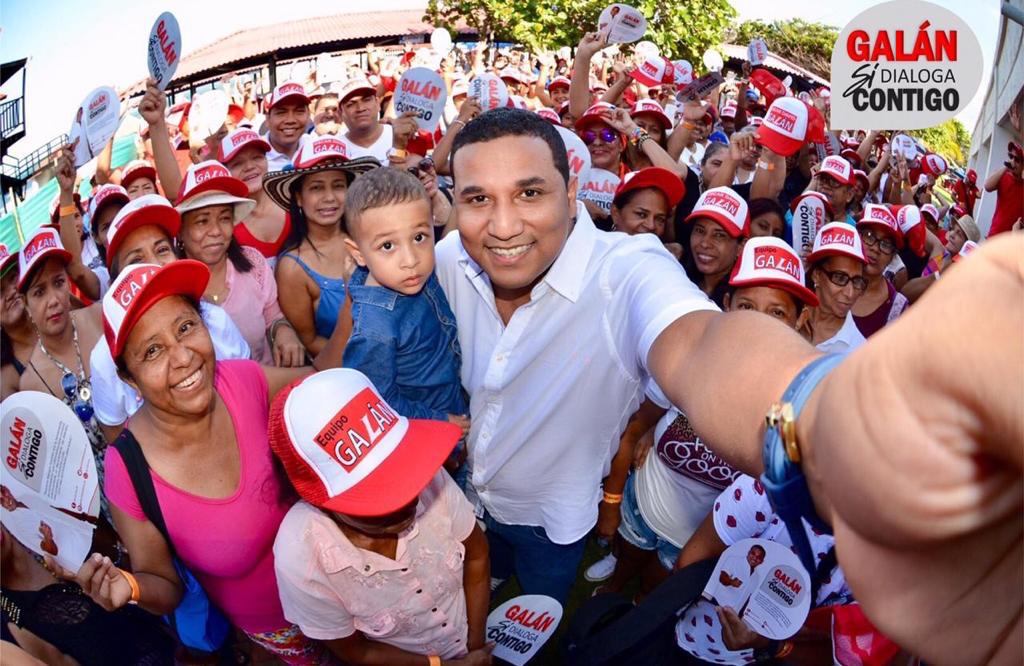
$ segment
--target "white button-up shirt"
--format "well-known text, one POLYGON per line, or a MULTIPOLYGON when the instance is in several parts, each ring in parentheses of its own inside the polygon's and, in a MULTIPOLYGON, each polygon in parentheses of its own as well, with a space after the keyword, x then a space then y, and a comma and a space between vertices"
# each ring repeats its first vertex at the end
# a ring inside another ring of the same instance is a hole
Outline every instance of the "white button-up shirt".
POLYGON ((652 234, 628 235, 598 231, 583 206, 577 203, 577 221, 558 258, 531 293, 531 301, 517 308, 506 327, 498 314, 489 278, 466 252, 457 233, 449 234, 437 247, 436 272, 456 316, 462 353, 462 380, 471 397, 472 426, 468 439, 472 486, 480 503, 502 524, 542 526, 553 543, 569 544, 583 537, 596 522, 601 480, 607 473, 623 429, 642 398, 647 378, 647 354, 658 335, 679 317, 698 310, 717 310, 717 306, 689 281, 680 265, 652 234))

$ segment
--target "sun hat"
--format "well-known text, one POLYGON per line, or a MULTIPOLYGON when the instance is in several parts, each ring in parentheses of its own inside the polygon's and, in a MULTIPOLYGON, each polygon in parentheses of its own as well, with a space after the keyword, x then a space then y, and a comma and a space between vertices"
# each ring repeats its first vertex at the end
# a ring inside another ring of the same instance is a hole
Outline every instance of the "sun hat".
POLYGON ((956 219, 956 223, 964 233, 968 240, 978 243, 981 239, 981 233, 973 217, 965 214, 956 219))
POLYGON ((233 207, 234 222, 238 223, 247 218, 257 204, 254 200, 247 198, 248 186, 241 180, 232 176, 226 166, 215 160, 209 160, 189 166, 181 186, 175 207, 178 212, 183 215, 187 212, 215 205, 229 205, 233 207))
POLYGON ((199 261, 183 259, 173 261, 161 267, 154 264, 133 264, 126 266, 111 284, 102 301, 104 333, 112 358, 117 359, 123 352, 126 340, 139 319, 156 303, 169 296, 178 295, 190 297, 198 301, 202 297, 211 275, 207 266, 199 261))
POLYGON ((380 516, 392 513, 412 502, 437 473, 461 436, 461 429, 446 421, 410 419, 397 413, 383 398, 366 376, 354 369, 334 368, 305 377, 280 392, 271 405, 268 430, 271 448, 282 464, 291 482, 302 499, 319 508, 353 516, 380 516))
POLYGON ((120 246, 131 232, 144 226, 155 225, 163 229, 171 239, 175 238, 180 230, 181 221, 180 214, 164 197, 156 194, 146 194, 124 205, 111 222, 107 232, 106 265, 110 268, 120 246))
POLYGON ((42 265, 48 258, 55 257, 60 259, 66 265, 71 261, 71 254, 63 247, 57 230, 49 226, 38 229, 34 234, 24 245, 18 255, 19 276, 16 289, 21 292, 27 285, 36 269, 42 265))
POLYGON ((846 256, 866 264, 866 259, 864 255, 862 242, 859 234, 854 227, 844 222, 831 222, 822 226, 816 235, 812 251, 805 259, 809 265, 831 256, 846 256))
POLYGON ((747 202, 738 194, 726 185, 707 190, 702 193, 692 211, 684 221, 689 222, 697 218, 706 217, 720 224, 731 237, 738 238, 749 223, 749 216, 747 202))
POLYGON ((817 296, 805 286, 803 264, 795 250, 780 238, 770 237, 753 237, 746 241, 730 276, 729 285, 739 288, 765 286, 784 290, 808 305, 815 307, 819 304, 817 296))
POLYGON ((293 196, 290 188, 304 176, 311 173, 334 170, 344 172, 349 185, 355 177, 370 170, 382 166, 376 158, 367 156, 354 159, 347 159, 347 149, 344 142, 335 136, 327 135, 315 137, 304 135, 293 159, 292 165, 283 170, 267 174, 263 180, 263 189, 273 201, 286 210, 289 208, 293 196))

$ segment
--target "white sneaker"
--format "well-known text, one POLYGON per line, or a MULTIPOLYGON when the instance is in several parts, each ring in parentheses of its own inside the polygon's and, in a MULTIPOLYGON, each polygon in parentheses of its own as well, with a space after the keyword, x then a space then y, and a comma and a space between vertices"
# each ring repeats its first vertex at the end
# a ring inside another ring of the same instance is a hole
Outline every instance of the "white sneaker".
POLYGON ((592 565, 585 571, 584 576, 587 581, 594 582, 600 582, 606 580, 612 576, 617 562, 616 556, 611 553, 592 565))

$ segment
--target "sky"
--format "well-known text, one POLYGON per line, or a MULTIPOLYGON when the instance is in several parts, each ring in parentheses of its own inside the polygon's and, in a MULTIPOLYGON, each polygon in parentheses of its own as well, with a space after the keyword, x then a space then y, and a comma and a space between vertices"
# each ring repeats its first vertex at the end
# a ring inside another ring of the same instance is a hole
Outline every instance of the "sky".
MULTIPOLYGON (((27 136, 12 148, 11 155, 23 155, 68 129, 80 101, 93 89, 104 84, 121 89, 146 76, 146 43, 154 19, 168 8, 168 4, 111 0, 92 0, 88 5, 70 0, 1 0, 0 13, 0 63, 29 56, 26 82, 27 136)), ((273 0, 247 0, 241 13, 236 3, 224 3, 213 0, 186 0, 175 2, 171 8, 179 22, 185 54, 240 29, 338 12, 341 5, 273 0)), ((871 0, 849 0, 839 3, 816 0, 730 0, 742 20, 799 18, 842 27, 864 9, 881 3, 871 0)), ((999 0, 973 0, 972 11, 963 17, 979 38, 985 58, 985 70, 976 96, 958 117, 972 131, 987 89, 999 24, 999 0)), ((423 8, 424 0, 346 0, 344 12, 423 8)), ((961 14, 965 0, 931 0, 961 14)), ((9 94, 21 84, 18 76, 1 89, 9 94)))

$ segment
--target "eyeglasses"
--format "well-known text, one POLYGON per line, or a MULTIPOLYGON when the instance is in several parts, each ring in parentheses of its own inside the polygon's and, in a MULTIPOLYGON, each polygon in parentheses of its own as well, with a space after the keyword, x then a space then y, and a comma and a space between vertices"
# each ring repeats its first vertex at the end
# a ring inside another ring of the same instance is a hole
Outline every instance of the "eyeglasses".
POLYGON ((892 255, 896 249, 896 245, 890 240, 881 237, 871 230, 864 230, 860 232, 863 244, 872 247, 877 245, 880 251, 888 255, 892 255))
POLYGON ((586 130, 582 132, 581 137, 585 145, 589 146, 594 143, 598 136, 601 138, 604 143, 610 144, 616 142, 619 136, 615 130, 606 127, 597 132, 590 130, 586 130))
POLYGON ((61 385, 66 397, 71 403, 72 408, 81 421, 88 422, 94 414, 94 410, 90 402, 91 394, 91 390, 88 382, 80 382, 73 372, 66 372, 61 378, 61 385))
POLYGON ((853 288, 857 291, 862 292, 866 290, 868 284, 866 279, 860 276, 853 276, 841 271, 829 271, 822 269, 831 283, 838 287, 844 287, 848 284, 852 284, 853 288))

